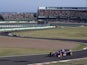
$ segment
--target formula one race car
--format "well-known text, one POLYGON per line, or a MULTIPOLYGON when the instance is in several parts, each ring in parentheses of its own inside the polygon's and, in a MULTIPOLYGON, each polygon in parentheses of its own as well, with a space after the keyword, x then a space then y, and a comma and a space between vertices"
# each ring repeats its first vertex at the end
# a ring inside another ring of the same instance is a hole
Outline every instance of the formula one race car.
POLYGON ((9 36, 17 37, 17 35, 12 33, 8 33, 8 37, 9 36))
POLYGON ((48 57, 60 57, 67 56, 71 56, 72 55, 72 51, 68 49, 62 49, 60 50, 59 50, 53 53, 54 52, 50 52, 48 55, 48 57))

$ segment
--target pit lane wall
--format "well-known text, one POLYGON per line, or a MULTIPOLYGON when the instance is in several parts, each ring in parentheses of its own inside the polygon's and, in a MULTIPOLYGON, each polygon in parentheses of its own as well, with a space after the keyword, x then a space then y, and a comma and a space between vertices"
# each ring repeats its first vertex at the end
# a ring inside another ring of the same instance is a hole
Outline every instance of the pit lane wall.
POLYGON ((46 29, 55 28, 55 26, 44 26, 42 27, 32 27, 20 28, 10 28, 4 29, 0 29, 0 32, 4 32, 15 31, 27 30, 31 30, 42 29, 46 29))

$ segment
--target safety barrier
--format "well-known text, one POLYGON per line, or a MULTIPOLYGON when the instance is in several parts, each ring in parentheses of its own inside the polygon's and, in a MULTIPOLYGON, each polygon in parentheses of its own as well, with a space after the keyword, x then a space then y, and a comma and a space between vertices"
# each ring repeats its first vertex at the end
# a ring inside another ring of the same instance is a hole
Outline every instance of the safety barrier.
POLYGON ((0 29, 0 33, 1 32, 14 31, 24 30, 28 30, 41 29, 46 29, 51 28, 55 28, 55 26, 45 26, 41 27, 32 27, 20 28, 10 28, 4 29, 0 29))

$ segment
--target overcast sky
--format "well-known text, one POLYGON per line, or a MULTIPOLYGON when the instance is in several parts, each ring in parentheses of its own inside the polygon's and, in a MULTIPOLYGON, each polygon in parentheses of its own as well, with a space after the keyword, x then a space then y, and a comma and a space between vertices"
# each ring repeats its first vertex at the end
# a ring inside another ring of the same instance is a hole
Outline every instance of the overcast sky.
POLYGON ((0 12, 36 12, 39 6, 46 6, 59 7, 87 7, 87 0, 0 0, 0 12))

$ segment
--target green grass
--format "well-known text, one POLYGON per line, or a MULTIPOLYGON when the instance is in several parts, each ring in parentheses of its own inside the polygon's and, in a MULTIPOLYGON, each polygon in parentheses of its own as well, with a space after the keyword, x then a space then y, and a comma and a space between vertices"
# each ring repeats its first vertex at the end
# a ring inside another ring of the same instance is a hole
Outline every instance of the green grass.
POLYGON ((87 65, 87 59, 82 59, 80 60, 73 61, 65 62, 60 62, 52 64, 44 64, 47 65, 87 65))
MULTIPOLYGON (((30 48, 0 48, 0 56, 6 56, 19 55, 27 55, 38 54, 42 54, 49 53, 51 51, 49 50, 40 49, 36 49, 32 48, 34 49, 30 48)), ((80 50, 84 48, 85 47, 87 47, 87 45, 81 44, 79 44, 76 48, 72 48, 72 50, 80 50)), ((55 50, 50 50, 53 51, 57 51, 55 50)))
POLYGON ((87 41, 87 27, 73 27, 75 28, 70 27, 66 27, 64 28, 58 28, 45 30, 41 30, 29 31, 25 31, 21 32, 23 31, 19 32, 14 32, 14 34, 21 36, 25 36, 36 37, 49 38, 62 38, 75 39, 86 39, 87 41))
POLYGON ((87 44, 79 44, 77 47, 72 49, 73 50, 81 50, 86 47, 87 47, 87 44))
MULTIPOLYGON (((74 28, 68 27, 64 27, 66 28, 60 28, 52 29, 42 30, 28 31, 15 32, 13 33, 21 36, 26 36, 37 37, 50 38, 66 38, 71 39, 69 38, 74 39, 86 39, 87 41, 87 27, 78 27, 74 28)), ((50 50, 37 49, 23 48, 0 48, 0 56, 4 56, 17 55, 25 55, 38 54, 48 53, 49 51, 50 50)), ((85 48, 83 47, 87 47, 87 45, 81 44, 79 44, 78 47, 77 47, 71 50, 79 50, 85 48)))
POLYGON ((26 55, 39 54, 47 53, 49 51, 47 50, 36 49, 24 48, 0 48, 0 56, 5 56, 18 55, 26 55))

